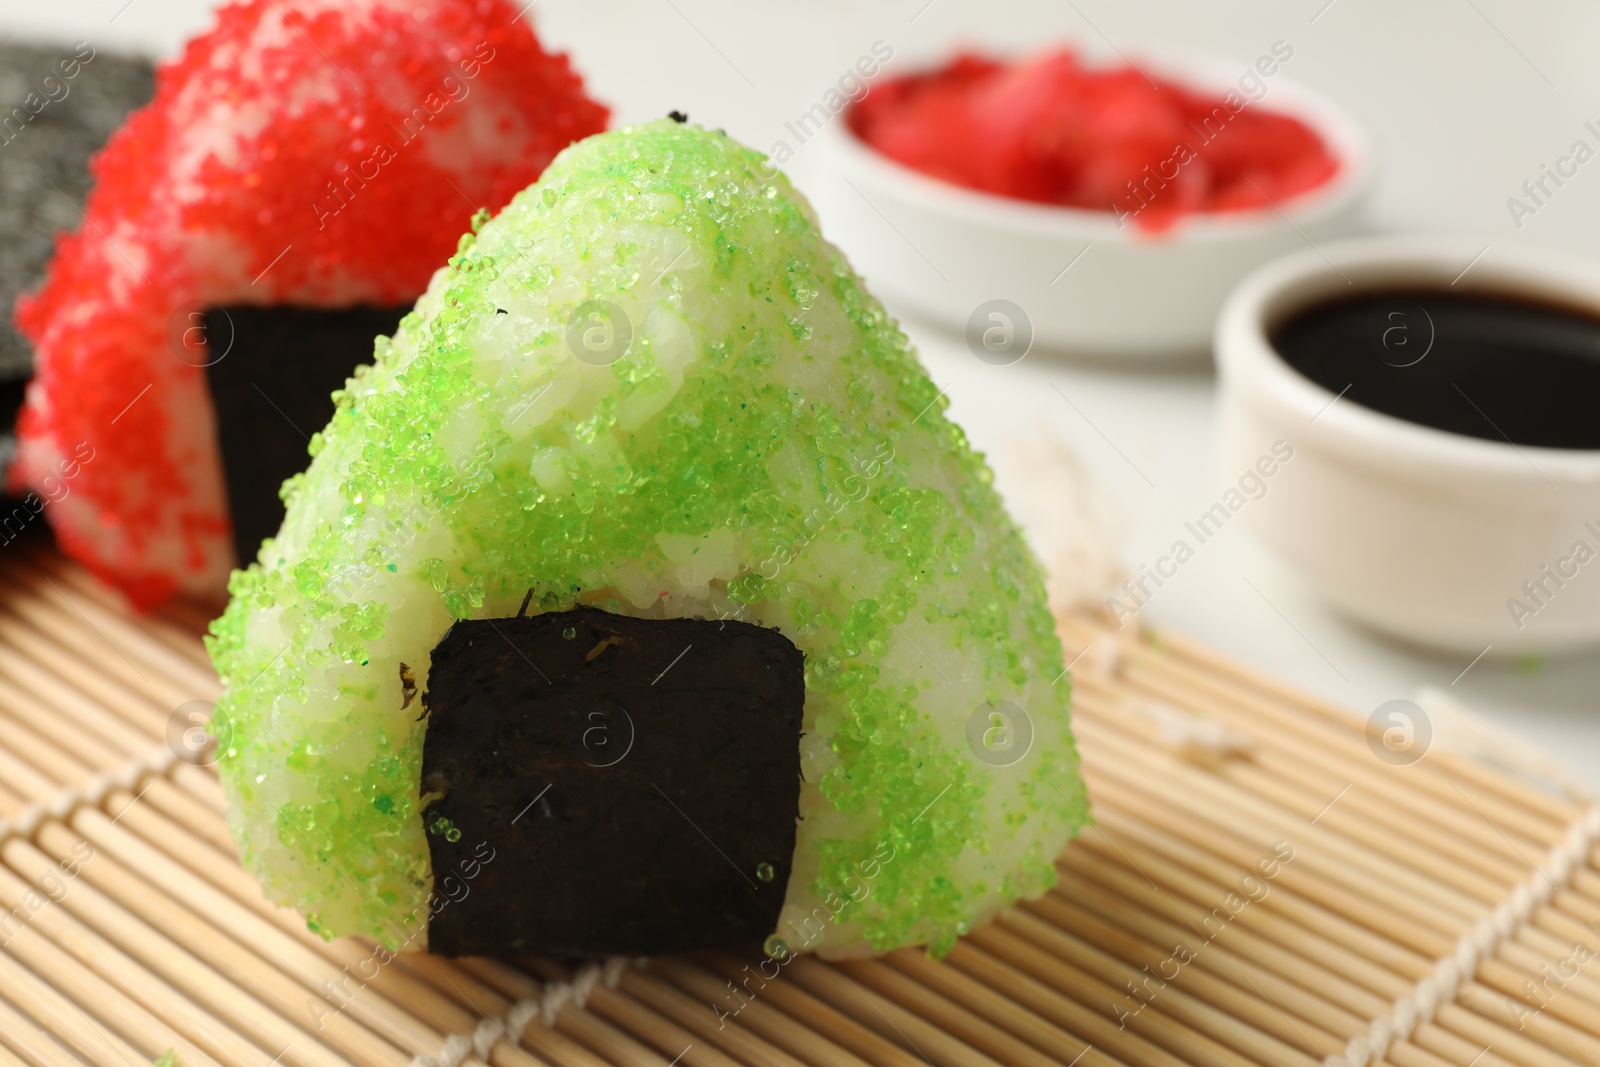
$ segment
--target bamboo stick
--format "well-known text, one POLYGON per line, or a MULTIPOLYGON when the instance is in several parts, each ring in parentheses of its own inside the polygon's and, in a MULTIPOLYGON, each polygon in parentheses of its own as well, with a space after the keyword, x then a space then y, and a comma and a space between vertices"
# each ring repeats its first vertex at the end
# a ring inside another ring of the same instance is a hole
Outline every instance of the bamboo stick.
MULTIPOLYGON (((264 1003, 113 902, 88 884, 71 884, 59 905, 96 934, 83 942, 98 953, 108 945, 120 956, 116 973, 138 976, 140 969, 169 983, 176 993, 207 1011, 262 1048, 284 1047, 283 1061, 308 1067, 335 1067, 342 1062, 307 1032, 262 1009, 264 1003)), ((14 839, 3 848, 5 862, 14 870, 38 885, 57 871, 57 864, 20 839, 14 839)), ((404 1059, 397 1054, 368 1061, 398 1067, 404 1059)), ((57 934, 57 943, 72 944, 70 938, 57 934)), ((271 992, 271 986, 257 986, 258 992, 271 992)), ((110 964, 103 973, 113 974, 110 964)))
MULTIPOLYGON (((268 906, 251 879, 233 863, 210 861, 197 864, 206 876, 220 881, 237 902, 253 908, 263 920, 342 968, 322 981, 338 990, 355 990, 330 1002, 342 1009, 367 1009, 370 992, 388 999, 440 1033, 467 1033, 477 1025, 477 1018, 398 967, 377 965, 371 978, 365 972, 373 967, 373 951, 355 941, 323 942, 306 932, 302 919, 268 906)), ((151 809, 129 804, 125 809, 127 823, 170 843, 166 852, 192 864, 205 847, 190 837, 186 845, 178 845, 187 834, 151 809)), ((142 851, 127 840, 107 832, 106 823, 94 821, 93 813, 80 813, 90 825, 81 828, 87 833, 98 832, 127 854, 142 851)), ((556 1038, 549 1038, 566 1065, 587 1067, 582 1049, 570 1048, 556 1038)), ((210 896, 190 878, 180 876, 168 866, 168 877, 177 876, 191 893, 210 896)), ((516 1064, 510 1048, 500 1054, 516 1064)), ((146 862, 162 863, 162 859, 146 854, 146 862)), ((540 1054, 550 1053, 550 1048, 538 1048, 540 1054)), ((438 1049, 437 1040, 427 1051, 438 1049)))
POLYGON ((1339 732, 1329 727, 1316 737, 1303 737, 1284 727, 1302 721, 1286 712, 1287 718, 1266 723, 1230 701, 1184 699, 1182 684, 1156 685, 1142 677, 1110 683, 1088 679, 1079 692, 1110 702, 1117 717, 1130 717, 1136 713, 1128 710, 1152 702, 1186 708, 1227 724, 1252 738, 1256 749, 1253 759, 1272 773, 1301 780, 1329 797, 1348 786, 1359 795, 1371 796, 1380 816, 1402 803, 1426 833, 1461 836, 1479 843, 1491 857, 1525 866, 1522 856, 1534 854, 1552 842, 1558 830, 1541 823, 1538 840, 1510 829, 1502 836, 1462 794, 1451 789, 1447 795, 1412 787, 1425 779, 1406 775, 1417 767, 1395 767, 1375 761, 1359 728, 1339 732))
MULTIPOLYGON (((736 991, 730 998, 727 991, 731 984, 687 959, 669 957, 652 960, 649 973, 671 983, 700 1002, 708 1016, 720 1023, 740 1024, 804 1062, 815 1064, 841 1063, 857 1067, 870 1062, 878 1067, 911 1067, 917 1061, 897 1047, 869 1047, 857 1044, 857 1049, 849 1049, 804 1020, 830 1017, 827 1009, 837 1007, 795 982, 790 972, 800 959, 790 962, 782 980, 771 983, 746 1002, 736 991), (873 1058, 869 1060, 860 1053, 869 1052, 873 1058), (808 996, 816 999, 808 1004, 808 996)), ((841 1036, 849 1039, 854 1031, 840 1030, 841 1036)))
POLYGON ((1466 1058, 1459 1057, 1447 1059, 1432 1050, 1414 1043, 1392 1046, 1387 1057, 1397 1067, 1515 1067, 1494 1053, 1492 1049, 1479 1049, 1466 1058))
MULTIPOLYGON (((1015 1036, 1009 1027, 999 1025, 982 1014, 969 1009, 968 1002, 940 991, 933 982, 917 982, 910 974, 876 960, 849 960, 831 965, 850 981, 899 1005, 922 1019, 937 1019, 939 1028, 1002 1063, 1032 1067, 1047 1067, 1064 1061, 1054 1058, 1049 1052, 1015 1036)), ((1074 1056, 1083 1050, 1080 1044, 1071 1052, 1074 1056)), ((941 983, 949 990, 953 983, 941 983)), ((934 966, 941 973, 949 973, 934 966)))
POLYGON ((0 641, 0 680, 16 692, 16 699, 24 701, 48 714, 58 715, 73 723, 81 730, 120 750, 125 758, 144 753, 151 748, 153 730, 141 730, 59 677, 52 674, 20 652, 0 641))
MULTIPOLYGON (((1304 763, 1297 763, 1292 776, 1284 776, 1275 762, 1258 759, 1258 752, 1252 758, 1223 760, 1220 766, 1208 769, 1254 794, 1267 798, 1307 820, 1317 818, 1326 828, 1357 838, 1403 862, 1419 857, 1458 887, 1481 899, 1499 899, 1526 875, 1527 864, 1519 858, 1496 856, 1472 845, 1475 835, 1466 840, 1422 819, 1393 820, 1392 810, 1364 789, 1331 776, 1322 776, 1320 790, 1307 776, 1304 763), (1328 800, 1336 795, 1339 801, 1330 807, 1328 800)), ((1150 746, 1149 735, 1159 733, 1153 722, 1141 729, 1139 717, 1111 712, 1103 700, 1081 699, 1075 704, 1075 712, 1093 717, 1137 743, 1150 746)), ((1481 821, 1470 825, 1474 832, 1482 829, 1481 821)))
POLYGON ((1099 736, 1103 747, 1116 753, 1120 766, 1128 768, 1123 780, 1146 772, 1166 775, 1186 797, 1202 801, 1213 822, 1224 816, 1236 835, 1285 840, 1292 836, 1305 853, 1298 869, 1312 867, 1324 878, 1358 891, 1365 886, 1371 892, 1375 883, 1391 890, 1391 902, 1399 901, 1415 921, 1432 922, 1436 928, 1450 933, 1488 913, 1500 897, 1492 894, 1475 899, 1441 881, 1437 868, 1423 870, 1416 862, 1424 856, 1413 851, 1406 862, 1379 855, 1311 821, 1309 817, 1279 809, 1177 759, 1138 748, 1109 732, 1099 736))
POLYGON ((1236 1067, 1251 1061, 1180 1021, 1167 1017, 1164 1008, 1145 1011, 1124 988, 1104 982, 1029 941, 1012 930, 997 923, 973 931, 968 938, 972 945, 1072 1000, 1104 1016, 1119 1028, 1126 1028, 1155 1045, 1179 1056, 1184 1062, 1209 1067, 1236 1067))
POLYGON ((1524 1067, 1572 1067, 1573 1061, 1558 1053, 1545 1048, 1500 1021, 1485 1018, 1467 1010, 1452 1001, 1439 1005, 1435 1018, 1438 1025, 1464 1039, 1470 1045, 1493 1048, 1499 1055, 1524 1067))
MULTIPOLYGON (((423 953, 401 953, 396 958, 396 964, 427 982, 441 993, 463 1005, 478 1019, 503 1016, 513 1002, 451 960, 423 953)), ((540 1019, 530 1022, 523 1032, 522 1045, 563 1067, 605 1067, 607 1060, 574 1037, 572 1030, 586 1031, 582 1025, 574 1027, 579 1011, 567 1004, 559 1014, 556 1028, 547 1027, 540 1019)), ((612 1045, 609 1051, 621 1057, 614 1061, 627 1067, 658 1067, 660 1060, 654 1053, 621 1034, 606 1034, 612 1045)))
MULTIPOLYGON (((1333 1047, 1333 1040, 1308 1023, 1295 1026, 1301 1041, 1284 1042, 1261 1032, 1172 984, 1098 949, 1060 925, 1047 922, 1031 911, 1018 910, 998 917, 997 924, 1052 952, 1059 959, 1068 961, 1115 990, 1125 1005, 1138 1014, 1159 1000, 1163 1013, 1257 1062, 1277 1062, 1289 1067, 1316 1067, 1333 1047)), ((1055 911, 1056 918, 1072 917, 1055 911)))
MULTIPOLYGON (((1562 829, 1578 816, 1574 807, 1517 784, 1504 793, 1492 788, 1485 793, 1483 780, 1469 762, 1437 750, 1438 761, 1426 760, 1409 767, 1394 767, 1373 762, 1365 748, 1364 722, 1348 711, 1268 680, 1263 688, 1256 684, 1265 677, 1255 670, 1217 657, 1209 670, 1186 663, 1182 658, 1159 654, 1139 643, 1125 641, 1119 680, 1130 686, 1149 685, 1176 698, 1179 707, 1205 699, 1207 712, 1226 716, 1247 711, 1259 732, 1261 722, 1272 722, 1278 736, 1298 737, 1324 758, 1340 759, 1365 780, 1393 785, 1404 783, 1412 794, 1422 793, 1471 811, 1473 803, 1513 834, 1526 836, 1547 846, 1555 842, 1562 829), (1175 680, 1170 689, 1160 687, 1163 679, 1175 680)), ((1068 622, 1069 630, 1083 624, 1068 622)))
POLYGON ((938 1067, 991 1067, 996 1061, 975 1048, 886 998, 872 996, 841 971, 811 957, 799 956, 788 965, 785 974, 786 979, 891 1041, 896 1041, 938 1067))
POLYGON ((11 1006, 6 1000, 0 998, 0 1052, 7 1052, 8 1058, 0 1061, 8 1065, 20 1065, 24 1067, 57 1067, 68 1064, 79 1065, 83 1062, 38 1023, 11 1006))
POLYGON ((1065 872, 1053 896, 1065 899, 1140 938, 1149 946, 1171 946, 1170 951, 1147 949, 1142 962, 1150 963, 1149 951, 1161 953, 1155 962, 1177 957, 1180 945, 1193 952, 1186 968, 1212 973, 1238 987, 1272 984, 1278 989, 1277 998, 1301 1018, 1305 1018, 1343 1042, 1367 1031, 1370 1017, 1357 1014, 1324 997, 1315 987, 1304 986, 1255 962, 1225 946, 1212 942, 1197 948, 1190 942, 1198 941, 1192 928, 1180 926, 1140 908, 1133 900, 1110 892, 1070 872, 1065 872))
POLYGON ((81 632, 80 619, 99 630, 145 669, 159 672, 174 684, 193 690, 195 696, 212 700, 220 687, 213 670, 156 637, 147 621, 134 621, 126 612, 109 609, 99 598, 80 595, 70 582, 59 582, 40 568, 4 571, 0 594, 19 616, 36 621, 69 646, 81 632))
POLYGON ((1092 1051, 1083 1054, 1082 1063, 1089 1067, 1099 1064, 1126 1064, 1130 1067, 1184 1067, 1184 1061, 1137 1032, 1115 1024, 1100 1011, 1092 1009, 999 958, 984 951, 967 939, 955 945, 942 968, 970 978, 1052 1023, 1077 1041, 1086 1041, 1092 1051))
MULTIPOLYGON (((1551 968, 1568 956, 1571 946, 1556 941, 1553 945, 1548 943, 1555 939, 1541 938, 1536 947, 1530 947, 1529 930, 1525 929, 1500 944, 1499 956, 1515 967, 1509 969, 1498 966, 1499 960, 1484 961, 1490 966, 1480 966, 1479 978, 1509 994, 1534 1002, 1533 996, 1527 992, 1527 988, 1539 989, 1546 981, 1546 974, 1541 968, 1551 968)), ((1561 984, 1563 993, 1569 992, 1589 1009, 1600 1007, 1600 969, 1594 968, 1591 961, 1575 976, 1561 984)), ((1600 1028, 1595 1033, 1600 1037, 1600 1028)))
MULTIPOLYGON (((899 950, 883 958, 886 964, 939 993, 949 1001, 962 1005, 1049 1056, 1057 1063, 1068 1063, 1086 1056, 1093 1046, 1032 1011, 972 978, 957 968, 939 964, 922 952, 914 950, 899 950)), ((1109 1057, 1102 1055, 1102 1061, 1109 1061, 1109 1057)))
MULTIPOLYGON (((574 1003, 556 1014, 556 1028, 579 1041, 602 1057, 656 1065, 694 1045, 692 1037, 641 1005, 599 981, 592 987, 582 1010, 574 1003), (614 1011, 625 1007, 618 1019, 604 1009, 608 1006, 614 1011), (639 1024, 644 1032, 630 1028, 630 1021, 639 1024)), ((496 959, 461 958, 454 961, 457 967, 480 980, 511 1002, 541 999, 546 991, 542 983, 530 975, 496 959)), ((682 1061, 687 1065, 708 1060, 730 1062, 714 1049, 703 1049, 700 1056, 682 1061)), ((550 981, 570 982, 574 975, 567 968, 552 964, 550 981)))
POLYGON ((29 803, 27 798, 15 792, 0 780, 0 818, 13 819, 18 818, 29 803))
MULTIPOLYGON (((1109 863, 1100 865, 1064 862, 1064 869, 1112 892, 1126 896, 1145 909, 1192 932, 1196 948, 1203 954, 1222 941, 1240 956, 1306 988, 1316 989, 1337 1005, 1367 1020, 1384 1012, 1393 999, 1371 986, 1389 983, 1392 977, 1379 970, 1375 975, 1369 963, 1341 948, 1280 920, 1257 917, 1254 923, 1235 922, 1214 928, 1205 924, 1212 913, 1191 902, 1205 895, 1204 887, 1188 886, 1188 893, 1170 880, 1170 872, 1147 861, 1146 868, 1159 885, 1132 871, 1109 863)), ((1395 997, 1406 994, 1403 982, 1391 982, 1395 997)))
POLYGON ((779 977, 767 981, 759 963, 755 967, 727 952, 703 952, 696 957, 707 969, 733 986, 732 995, 724 997, 722 1004, 737 1004, 743 996, 769 996, 795 1018, 871 1063, 895 1066, 906 1061, 910 1055, 903 1042, 893 1040, 862 1024, 783 976, 792 959, 777 971, 779 977))
POLYGON ((126 597, 98 580, 83 568, 54 552, 39 552, 34 554, 29 568, 47 573, 65 589, 88 600, 121 617, 136 618, 139 625, 152 636, 180 655, 202 667, 209 667, 209 660, 197 638, 207 630, 209 621, 221 612, 223 606, 200 607, 178 597, 150 612, 135 616, 126 597))
POLYGON ((28 1067, 28 1065, 20 1056, 13 1052, 3 1036, 0 1036, 0 1067, 28 1067))
MULTIPOLYGON (((751 1030, 741 1018, 721 1019, 706 1009, 705 1003, 646 972, 630 969, 622 974, 620 987, 625 994, 633 997, 697 1035, 699 1039, 751 1067, 806 1067, 805 1062, 751 1030)), ((848 1054, 844 1063, 860 1063, 858 1059, 848 1054)))
MULTIPOLYGON (((438 1049, 446 1031, 430 1027, 373 989, 353 985, 361 980, 361 974, 351 975, 208 881, 175 861, 171 856, 190 854, 176 835, 163 839, 179 846, 176 852, 167 853, 113 823, 99 811, 91 809, 77 811, 71 825, 103 852, 129 868, 140 871, 170 894, 179 907, 196 916, 207 916, 238 937, 272 964, 294 975, 320 999, 313 1005, 309 996, 306 1016, 324 1022, 330 1013, 347 1012, 411 1054, 430 1054, 438 1049), (348 996, 342 991, 355 988, 355 994, 348 996)), ((262 907, 266 906, 254 884, 247 884, 262 907)), ((150 812, 148 819, 159 828, 160 816, 150 812)), ((242 874, 236 867, 217 868, 242 874)), ((136 810, 128 822, 140 821, 136 810)), ((96 874, 91 867, 86 876, 96 874)))
MULTIPOLYGON (((1313 877, 1297 876, 1292 863, 1284 865, 1260 909, 1245 907, 1240 914, 1247 921, 1260 921, 1262 913, 1276 913, 1339 944, 1345 944, 1407 982, 1414 982, 1434 969, 1434 961, 1455 951, 1454 939, 1410 927, 1379 911, 1377 906, 1313 877)), ((1223 889, 1211 902, 1213 909, 1223 906, 1228 893, 1237 894, 1237 881, 1265 851, 1232 844, 1225 859, 1204 852, 1172 832, 1194 832, 1201 828, 1175 806, 1144 800, 1127 791, 1101 781, 1102 793, 1115 793, 1121 806, 1103 817, 1107 830, 1115 830, 1123 854, 1133 854, 1130 841, 1145 853, 1159 850, 1223 889)), ((1381 983, 1381 992, 1395 996, 1394 981, 1381 983)), ((1085 847, 1102 852, 1099 842, 1085 837, 1085 847)))
MULTIPOLYGON (((1184 786, 1184 793, 1195 792, 1194 788, 1186 778, 1182 783, 1184 786)), ((1454 932, 1459 934, 1466 933, 1466 926, 1458 926, 1454 932)), ((1289 825, 1285 825, 1285 827, 1282 827, 1283 832, 1289 832, 1294 828, 1289 825)), ((1524 977, 1535 977, 1531 973, 1524 977)), ((1165 768, 1163 768, 1163 774, 1166 773, 1165 768)), ((1565 947, 1563 947, 1562 952, 1565 953, 1565 947)), ((1166 776, 1171 777, 1171 774, 1166 774, 1166 776)))
MULTIPOLYGON (((93 761, 49 741, 24 721, 0 711, 0 750, 4 750, 55 782, 85 782, 94 776, 93 761)), ((106 760, 107 765, 115 760, 106 760)))
MULTIPOLYGON (((1202 970, 1185 971, 1177 957, 1131 937, 1086 910, 1070 904, 1062 894, 1052 894, 1027 906, 1024 911, 1082 940, 1124 964, 1122 977, 1141 985, 1147 978, 1162 992, 1168 984, 1192 993, 1198 1000, 1290 1046, 1314 1052, 1319 1048, 1335 1048, 1367 1029, 1363 1024, 1345 1033, 1330 1032, 1319 1025, 1313 1013, 1297 1011, 1300 1001, 1294 994, 1297 987, 1278 978, 1265 975, 1246 977, 1244 986, 1234 986, 1202 970), (1274 1000, 1267 1002, 1260 990, 1270 988, 1274 1000)), ((1271 1048, 1255 1041, 1249 1032, 1233 1046, 1261 1058, 1257 1048, 1271 1048)), ((1269 1058, 1279 1058, 1276 1049, 1269 1058)))
MULTIPOLYGON (((1107 840, 1108 849, 1088 837, 1066 851, 1061 861, 1067 868, 1112 890, 1137 895, 1140 903, 1188 926, 1206 943, 1225 935, 1236 950, 1305 984, 1313 984, 1312 976, 1323 977, 1322 988, 1339 998, 1339 1002, 1360 1014, 1373 1014, 1411 990, 1410 979, 1346 946, 1345 928, 1336 921, 1325 926, 1308 909, 1304 925, 1292 917, 1246 907, 1224 923, 1216 911, 1229 890, 1226 885, 1191 873, 1133 839, 1125 825, 1118 830, 1119 844, 1107 840), (1325 981, 1337 975, 1339 982, 1325 981)), ((1421 977, 1427 962, 1419 959, 1413 969, 1421 977)))
POLYGON ((79 664, 83 668, 91 667, 122 687, 137 693, 159 706, 188 698, 182 694, 191 687, 181 685, 140 653, 151 651, 128 639, 122 625, 89 619, 84 611, 95 612, 94 604, 81 605, 57 584, 40 597, 13 585, 0 584, 0 636, 10 636, 12 621, 36 635, 39 641, 48 643, 54 662, 79 664))
MULTIPOLYGON (((1370 757, 1361 720, 1179 638, 1130 641, 1071 619, 1062 628, 1069 641, 1120 647, 1114 672, 1087 655, 1075 673, 1078 735, 1099 823, 1060 858, 1061 885, 961 940, 942 962, 913 951, 835 965, 800 956, 766 980, 725 952, 657 962, 556 1011, 553 1027, 529 1023, 521 1050, 499 1040, 479 1067, 627 1067, 837 1064, 909 1067, 927 1063, 1080 1063, 1085 1067, 1310 1067, 1367 1029, 1532 873, 1581 812, 1575 800, 1550 797, 1437 746, 1417 767, 1393 768, 1370 757), (1254 738, 1252 754, 1201 769, 1167 752, 1151 704, 1211 718, 1254 738), (1242 910, 1216 912, 1265 849, 1283 838, 1297 851, 1242 910), (1166 959, 1179 938, 1197 951, 1173 978, 1166 959)), ((555 963, 401 957, 389 963, 362 941, 317 939, 299 916, 271 905, 234 857, 221 789, 210 771, 178 764, 138 785, 29 828, 33 840, 0 838, 0 902, 12 906, 83 838, 98 850, 64 896, 17 933, 0 957, 0 1067, 72 1061, 95 1067, 134 1067, 174 1046, 182 1067, 214 1067, 200 1043, 232 1067, 265 1067, 275 1037, 299 1032, 309 1044, 285 1065, 403 1067, 406 1056, 426 1055, 574 973, 555 963)), ((0 561, 0 816, 16 817, 29 802, 66 811, 71 787, 160 750, 167 717, 182 699, 213 699, 218 685, 195 635, 209 613, 186 606, 135 622, 119 596, 46 549, 0 561)), ((1555 971, 1580 942, 1600 947, 1600 847, 1438 1009, 1380 1061, 1405 1067, 1552 1067, 1600 1061, 1600 973, 1555 971)))
POLYGON ((1572 874, 1572 889, 1594 901, 1600 901, 1600 873, 1596 869, 1600 864, 1600 846, 1591 848, 1585 861, 1588 866, 1575 869, 1572 874))
MULTIPOLYGON (((1276 698, 1293 703, 1333 722, 1349 722, 1351 717, 1348 710, 1292 689, 1262 672, 1208 650, 1192 639, 1175 631, 1161 630, 1160 637, 1178 653, 1202 666, 1210 666, 1224 676, 1237 679, 1276 698)), ((1570 823, 1577 813, 1572 804, 1550 796, 1525 784, 1499 774, 1452 753, 1446 753, 1449 771, 1472 779, 1475 784, 1486 786, 1512 804, 1527 808, 1558 824, 1570 823)))
MULTIPOLYGON (((200 1004, 193 1001, 181 984, 174 986, 111 943, 67 909, 67 904, 81 901, 91 890, 85 886, 72 886, 60 904, 50 900, 14 872, 8 865, 29 858, 22 853, 30 846, 15 837, 1 849, 8 867, 0 867, 0 906, 31 911, 31 921, 18 934, 17 940, 24 940, 23 934, 35 935, 102 978, 153 1015, 172 1022, 188 1038, 224 1063, 245 1063, 254 1059, 263 1049, 200 1004), (34 910, 29 901, 41 899, 48 902, 34 910)), ((332 1063, 313 1058, 303 1062, 305 1067, 333 1067, 332 1063)), ((49 958, 41 951, 39 958, 49 958)))
MULTIPOLYGON (((305 1004, 317 994, 316 988, 296 981, 238 942, 233 941, 110 856, 98 853, 80 867, 78 878, 94 887, 96 894, 85 909, 82 892, 69 898, 82 918, 94 914, 99 931, 129 950, 143 949, 139 957, 156 972, 177 968, 185 947, 213 971, 210 977, 193 967, 183 970, 199 975, 203 988, 215 993, 234 984, 223 974, 247 983, 254 996, 246 995, 241 1015, 247 1028, 255 1003, 273 1008, 283 1020, 300 1028, 310 1026, 322 1040, 353 1061, 378 1067, 404 1067, 411 1057, 349 1016, 333 1012, 309 1013, 305 1004), (121 909, 129 908, 177 943, 162 944, 139 932, 140 923, 121 909), (118 901, 111 905, 109 894, 115 892, 118 901)), ((52 821, 40 829, 39 844, 50 857, 42 869, 68 861, 80 840, 65 827, 52 821)), ((278 1039, 293 1040, 292 1034, 265 1033, 268 1044, 278 1039)), ((228 996, 226 1006, 239 1010, 240 999, 228 996)))
POLYGON ((204 805, 166 779, 155 778, 148 781, 140 795, 142 802, 156 808, 203 840, 228 862, 236 862, 233 843, 224 821, 217 817, 217 812, 204 805))
POLYGON ((130 669, 127 677, 116 677, 110 664, 115 661, 128 670, 126 662, 114 648, 89 632, 85 638, 106 646, 104 658, 99 662, 82 659, 76 651, 62 648, 0 605, 0 642, 27 655, 32 662, 71 685, 102 706, 123 714, 129 723, 150 733, 156 732, 173 705, 165 699, 163 691, 146 678, 138 680, 130 669))
POLYGON ((37 803, 45 801, 57 794, 64 784, 53 780, 31 765, 4 749, 0 747, 0 778, 4 779, 8 788, 28 801, 37 803))
POLYGON ((217 777, 211 770, 181 763, 174 766, 168 774, 170 780, 185 791, 191 798, 219 816, 227 816, 228 804, 217 777))
POLYGON ((97 772, 102 768, 113 767, 125 763, 129 755, 93 735, 85 733, 69 719, 51 714, 10 686, 0 685, 0 722, 8 729, 14 725, 24 729, 97 772))
POLYGON ((218 1061, 170 1024, 168 1019, 153 1014, 64 951, 30 924, 14 932, 0 949, 0 987, 9 1001, 49 1027, 50 1031, 96 1067, 124 1067, 140 1059, 154 1059, 170 1047, 191 1067, 223 1067, 218 1061), (62 988, 73 990, 70 1000, 62 988))
POLYGON ((1552 1011, 1513 1013, 1506 1009, 1506 998, 1496 995, 1486 987, 1476 982, 1462 983, 1456 999, 1460 1005, 1487 1020, 1500 1019, 1504 1025, 1537 1040, 1542 1045, 1563 1054, 1581 1063, 1600 1063, 1600 1041, 1563 1021, 1552 1011))

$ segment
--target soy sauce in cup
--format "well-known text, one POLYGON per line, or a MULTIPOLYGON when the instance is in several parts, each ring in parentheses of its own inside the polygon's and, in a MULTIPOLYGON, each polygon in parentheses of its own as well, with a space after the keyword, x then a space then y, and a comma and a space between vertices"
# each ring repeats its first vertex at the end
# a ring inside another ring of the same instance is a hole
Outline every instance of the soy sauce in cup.
POLYGON ((1271 333, 1272 345, 1290 366, 1333 393, 1381 413, 1448 432, 1521 446, 1567 449, 1600 449, 1600 315, 1512 295, 1418 289, 1371 292, 1316 305, 1295 314, 1271 333))

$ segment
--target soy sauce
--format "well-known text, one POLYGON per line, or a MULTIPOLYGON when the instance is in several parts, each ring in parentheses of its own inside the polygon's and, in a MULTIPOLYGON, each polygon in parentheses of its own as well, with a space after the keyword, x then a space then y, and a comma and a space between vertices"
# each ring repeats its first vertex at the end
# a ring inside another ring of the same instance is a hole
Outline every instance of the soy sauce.
POLYGON ((1349 401, 1398 418, 1456 434, 1519 445, 1566 449, 1600 449, 1600 316, 1512 296, 1427 290, 1397 290, 1361 295, 1317 306, 1297 314, 1273 332, 1272 343, 1282 358, 1304 376, 1349 401))

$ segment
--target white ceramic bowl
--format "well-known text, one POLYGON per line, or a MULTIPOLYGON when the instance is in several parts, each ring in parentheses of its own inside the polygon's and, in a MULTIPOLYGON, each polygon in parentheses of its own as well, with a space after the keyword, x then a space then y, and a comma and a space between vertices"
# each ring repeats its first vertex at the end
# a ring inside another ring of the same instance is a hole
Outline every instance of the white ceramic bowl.
POLYGON ((1219 472, 1231 481, 1281 439, 1295 452, 1270 480, 1267 494, 1239 509, 1242 520, 1336 607, 1376 629, 1429 646, 1475 655, 1492 645, 1492 656, 1561 652, 1600 642, 1600 561, 1560 564, 1580 541, 1600 553, 1600 451, 1528 447, 1448 433, 1377 412, 1336 395, 1292 369, 1269 344, 1270 332, 1299 310, 1342 296, 1402 287, 1522 295, 1600 313, 1600 262, 1550 250, 1495 245, 1485 254, 1482 241, 1436 236, 1396 236, 1332 243, 1278 260, 1254 273, 1230 296, 1217 325, 1216 349, 1221 379, 1219 472), (1546 566, 1575 572, 1556 586, 1541 570, 1546 566), (1524 582, 1544 583, 1542 605, 1529 598, 1524 582), (1532 615, 1513 610, 1512 598, 1537 609, 1532 615))
MULTIPOLYGON (((1148 235, 1130 221, 1121 227, 1113 213, 1041 205, 966 189, 929 177, 892 161, 855 137, 842 113, 818 134, 820 174, 815 189, 818 213, 868 282, 890 306, 963 331, 979 306, 994 300, 1010 301, 1028 316, 1035 346, 1091 357, 1195 357, 1208 351, 1218 310, 1230 289, 1250 270, 1287 252, 1355 232, 1363 199, 1372 182, 1373 160, 1365 135, 1342 111, 1291 84, 1278 73, 1257 105, 1297 117, 1320 133, 1344 165, 1330 182, 1281 204, 1258 211, 1192 215, 1164 234, 1148 235)), ((1235 88, 1243 67, 1140 60, 1148 70, 1183 84, 1222 92, 1235 88)))

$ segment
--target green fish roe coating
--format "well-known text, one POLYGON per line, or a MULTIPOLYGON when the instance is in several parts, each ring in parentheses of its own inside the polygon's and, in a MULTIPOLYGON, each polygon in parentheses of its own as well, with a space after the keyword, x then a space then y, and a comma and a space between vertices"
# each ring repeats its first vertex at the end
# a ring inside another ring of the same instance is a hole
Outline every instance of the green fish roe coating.
POLYGON ((643 617, 735 617, 779 629, 806 654, 801 810, 793 877, 770 946, 849 956, 923 942, 939 953, 999 908, 1054 884, 1053 860, 1088 816, 1068 721, 1068 684, 1038 565, 903 334, 821 233, 807 202, 762 157, 721 134, 666 120, 592 137, 569 148, 492 222, 482 211, 416 307, 336 397, 337 415, 312 441, 310 470, 285 483, 285 526, 231 582, 232 601, 207 642, 227 689, 216 707, 222 774, 242 855, 272 900, 298 909, 321 935, 366 934, 392 946, 423 947, 432 880, 418 791, 424 723, 406 697, 404 672, 425 695, 431 650, 454 619, 512 617, 531 587, 533 612, 582 605, 643 617), (995 729, 1032 728, 1026 755, 1004 767, 985 749, 995 729), (990 727, 989 701, 1015 705, 990 727))

